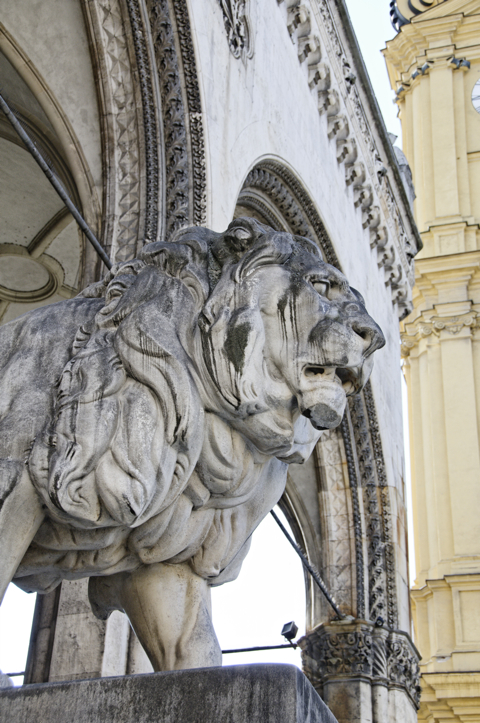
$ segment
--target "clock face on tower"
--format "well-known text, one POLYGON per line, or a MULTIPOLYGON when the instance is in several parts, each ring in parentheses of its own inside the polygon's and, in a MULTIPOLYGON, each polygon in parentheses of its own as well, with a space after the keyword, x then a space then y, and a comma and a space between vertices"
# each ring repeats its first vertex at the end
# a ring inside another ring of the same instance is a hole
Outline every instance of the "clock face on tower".
POLYGON ((475 84, 472 91, 472 95, 471 97, 473 106, 477 113, 480 113, 480 78, 475 84))

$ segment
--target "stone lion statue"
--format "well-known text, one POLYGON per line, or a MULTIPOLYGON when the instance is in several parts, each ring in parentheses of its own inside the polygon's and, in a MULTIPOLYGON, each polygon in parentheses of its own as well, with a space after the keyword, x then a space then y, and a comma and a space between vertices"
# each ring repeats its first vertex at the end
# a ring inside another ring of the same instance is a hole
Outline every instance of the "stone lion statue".
POLYGON ((237 577, 253 531, 284 492, 288 464, 306 460, 323 431, 341 423, 347 396, 359 392, 370 374, 373 352, 385 344, 381 331, 367 313, 362 299, 337 269, 325 263, 316 245, 307 239, 277 232, 251 218, 238 218, 222 234, 196 227, 179 231, 172 242, 147 244, 137 259, 115 265, 104 280, 89 287, 76 298, 30 312, 0 328, 0 534, 2 541, 0 596, 12 579, 23 590, 47 593, 63 580, 90 577, 89 591, 93 612, 105 619, 113 609, 125 610, 156 671, 221 664, 221 653, 211 621, 210 588, 237 577))

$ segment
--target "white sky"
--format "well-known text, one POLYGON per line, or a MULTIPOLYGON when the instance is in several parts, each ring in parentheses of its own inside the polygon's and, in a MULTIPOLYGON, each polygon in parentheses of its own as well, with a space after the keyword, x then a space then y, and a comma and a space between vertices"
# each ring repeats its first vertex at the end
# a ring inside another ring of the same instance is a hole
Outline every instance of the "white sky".
MULTIPOLYGON (((295 620, 302 635, 305 630, 305 593, 303 573, 299 559, 269 514, 253 536, 253 544, 238 580, 213 590, 213 605, 214 621, 220 644, 224 649, 231 648, 283 644, 280 632, 284 623, 295 620)), ((386 123, 387 130, 397 135, 401 146, 401 131, 383 57, 379 51, 394 34, 389 18, 389 0, 346 0, 348 8, 373 86, 386 123)), ((35 595, 27 595, 11 584, 0 611, 0 669, 6 672, 24 671, 35 595)), ((256 662, 282 662, 300 665, 300 652, 291 650, 226 655, 223 664, 244 664, 256 662)), ((19 685, 23 680, 16 677, 15 682, 19 685)))

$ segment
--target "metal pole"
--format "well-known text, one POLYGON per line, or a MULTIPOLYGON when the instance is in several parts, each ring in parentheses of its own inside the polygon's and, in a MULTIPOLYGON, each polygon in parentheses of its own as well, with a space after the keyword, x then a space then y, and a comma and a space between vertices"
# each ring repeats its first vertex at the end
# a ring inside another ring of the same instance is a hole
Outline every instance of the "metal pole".
POLYGON ((281 644, 283 645, 261 646, 246 648, 234 649, 222 650, 222 654, 226 654, 248 652, 252 652, 270 650, 281 649, 285 649, 289 648, 292 649, 296 649, 297 646, 293 644, 281 644))
POLYGON ((274 511, 272 509, 271 513, 275 520, 294 549, 300 558, 303 564, 337 615, 341 619, 345 619, 346 615, 342 613, 331 596, 325 584, 317 571, 310 563, 286 529, 274 511))
POLYGON ((25 146, 42 170, 78 224, 82 231, 93 246, 107 268, 111 270, 112 264, 110 259, 92 231, 70 198, 63 185, 55 173, 50 167, 38 150, 35 144, 25 130, 11 109, 1 93, 0 94, 0 107, 23 142, 25 146))

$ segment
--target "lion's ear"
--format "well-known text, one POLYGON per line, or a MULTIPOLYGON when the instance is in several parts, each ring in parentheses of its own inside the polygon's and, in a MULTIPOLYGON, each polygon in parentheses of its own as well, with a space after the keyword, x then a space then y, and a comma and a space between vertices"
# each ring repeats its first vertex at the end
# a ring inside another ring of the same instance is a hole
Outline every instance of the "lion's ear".
POLYGON ((228 262, 236 263, 249 251, 261 236, 274 230, 269 227, 265 226, 252 218, 246 217, 239 217, 230 223, 226 231, 217 238, 212 245, 212 251, 216 259, 222 266, 228 262))
POLYGON ((252 228, 246 228, 243 226, 237 226, 229 232, 225 234, 224 239, 225 243, 233 254, 237 256, 241 256, 248 250, 249 250, 256 239, 252 228))

